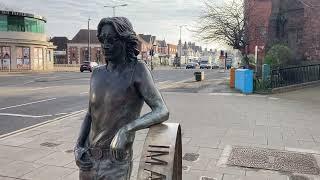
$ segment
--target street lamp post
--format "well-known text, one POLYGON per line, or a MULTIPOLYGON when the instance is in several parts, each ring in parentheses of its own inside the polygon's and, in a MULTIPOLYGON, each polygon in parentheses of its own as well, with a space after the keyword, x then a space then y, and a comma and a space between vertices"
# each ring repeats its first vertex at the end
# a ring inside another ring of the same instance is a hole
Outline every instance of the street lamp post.
POLYGON ((127 4, 123 4, 119 5, 107 6, 103 6, 105 7, 108 7, 113 9, 113 15, 115 18, 115 9, 118 7, 124 7, 129 5, 127 4))
POLYGON ((91 57, 90 48, 90 40, 91 42, 90 35, 90 20, 91 20, 89 16, 88 21, 88 60, 90 63, 90 57, 91 59, 90 55, 91 57))
POLYGON ((179 26, 180 28, 180 50, 179 48, 180 52, 180 65, 181 67, 182 53, 182 40, 181 35, 182 37, 181 33, 182 35, 182 27, 187 26, 185 25, 181 25, 179 26))
POLYGON ((153 65, 153 61, 154 51, 156 50, 154 50, 156 46, 156 45, 153 44, 151 50, 150 49, 151 63, 151 72, 154 68, 153 65))

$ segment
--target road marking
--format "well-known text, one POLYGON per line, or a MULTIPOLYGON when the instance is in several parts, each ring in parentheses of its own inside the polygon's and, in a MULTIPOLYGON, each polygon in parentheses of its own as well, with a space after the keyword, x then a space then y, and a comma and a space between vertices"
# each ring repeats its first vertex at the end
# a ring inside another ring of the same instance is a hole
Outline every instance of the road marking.
POLYGON ((9 116, 20 117, 35 118, 50 117, 54 116, 52 115, 46 115, 36 116, 30 115, 18 114, 4 113, 0 113, 0 116, 9 116))
MULTIPOLYGON (((57 113, 59 114, 54 114, 57 115, 65 115, 70 113, 57 113)), ((71 113, 72 113, 72 112, 71 111, 71 113)))
POLYGON ((42 78, 40 77, 36 78, 32 79, 34 80, 27 81, 24 83, 22 84, 24 85, 35 82, 37 80, 42 78))
POLYGON ((58 86, 53 86, 49 87, 44 87, 31 89, 25 89, 25 91, 30 91, 41 90, 51 88, 56 87, 58 86))
POLYGON ((13 135, 17 135, 24 132, 31 130, 36 129, 45 125, 48 124, 56 122, 62 121, 66 118, 71 118, 69 117, 77 116, 79 114, 87 111, 87 109, 83 109, 85 110, 76 111, 71 113, 64 116, 59 117, 52 120, 47 121, 31 126, 12 132, 6 134, 0 135, 0 138, 1 140, 9 137, 13 135))
POLYGON ((50 115, 36 115, 38 116, 34 115, 30 115, 20 114, 4 113, 0 113, 0 116, 8 116, 19 117, 34 118, 38 118, 49 117, 63 115, 71 114, 77 112, 77 111, 73 112, 65 113, 61 113, 50 115))
POLYGON ((279 100, 281 98, 269 97, 270 100, 279 100))
POLYGON ((38 103, 50 101, 57 99, 58 98, 52 98, 48 99, 37 101, 32 102, 18 105, 12 106, 1 108, 0 109, 1 110, 9 109, 12 108, 24 106, 38 103))
POLYGON ((25 81, 27 82, 23 83, 23 85, 26 85, 35 81, 33 80, 29 81, 25 81))
POLYGON ((168 80, 167 81, 163 81, 156 83, 159 84, 171 83, 173 81, 168 80))
POLYGON ((84 92, 80 93, 80 95, 87 94, 89 93, 87 92, 84 92))
POLYGON ((187 78, 189 79, 185 79, 180 81, 165 81, 159 82, 157 83, 158 87, 160 90, 170 88, 174 88, 179 87, 179 85, 188 81, 190 81, 194 79, 195 78, 187 78))

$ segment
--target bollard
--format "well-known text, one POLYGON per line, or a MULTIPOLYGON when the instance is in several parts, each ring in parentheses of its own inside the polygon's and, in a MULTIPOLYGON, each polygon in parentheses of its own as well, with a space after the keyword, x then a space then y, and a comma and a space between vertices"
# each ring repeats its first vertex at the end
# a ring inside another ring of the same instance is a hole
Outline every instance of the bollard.
POLYGON ((230 70, 230 88, 234 88, 235 86, 235 69, 233 66, 230 70))
POLYGON ((201 72, 194 72, 196 82, 197 81, 203 81, 204 79, 204 72, 203 71, 201 72))
POLYGON ((264 82, 269 80, 270 78, 270 65, 266 64, 263 64, 262 73, 262 79, 264 82))

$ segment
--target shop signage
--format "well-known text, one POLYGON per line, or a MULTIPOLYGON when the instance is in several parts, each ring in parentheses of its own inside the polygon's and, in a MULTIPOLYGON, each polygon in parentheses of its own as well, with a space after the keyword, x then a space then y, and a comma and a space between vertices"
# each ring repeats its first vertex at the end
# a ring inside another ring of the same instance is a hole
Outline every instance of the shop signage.
POLYGON ((34 18, 46 21, 46 19, 44 17, 31 14, 27 13, 19 12, 12 11, 8 11, 0 10, 0 14, 5 15, 19 16, 28 17, 34 18))

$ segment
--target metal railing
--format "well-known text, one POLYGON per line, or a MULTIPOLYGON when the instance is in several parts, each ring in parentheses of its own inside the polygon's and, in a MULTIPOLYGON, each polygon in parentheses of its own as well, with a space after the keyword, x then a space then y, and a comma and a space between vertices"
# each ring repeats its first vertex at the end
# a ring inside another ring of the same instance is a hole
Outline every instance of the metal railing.
POLYGON ((12 68, 4 67, 0 67, 0 72, 26 72, 31 71, 31 68, 30 67, 26 67, 12 68))
POLYGON ((320 79, 320 64, 314 64, 312 65, 296 66, 281 68, 282 67, 273 68, 271 71, 271 88, 277 88, 282 87, 299 84, 315 81, 319 81, 320 79))
POLYGON ((80 64, 54 64, 54 66, 53 71, 64 72, 79 72, 80 70, 80 64))

